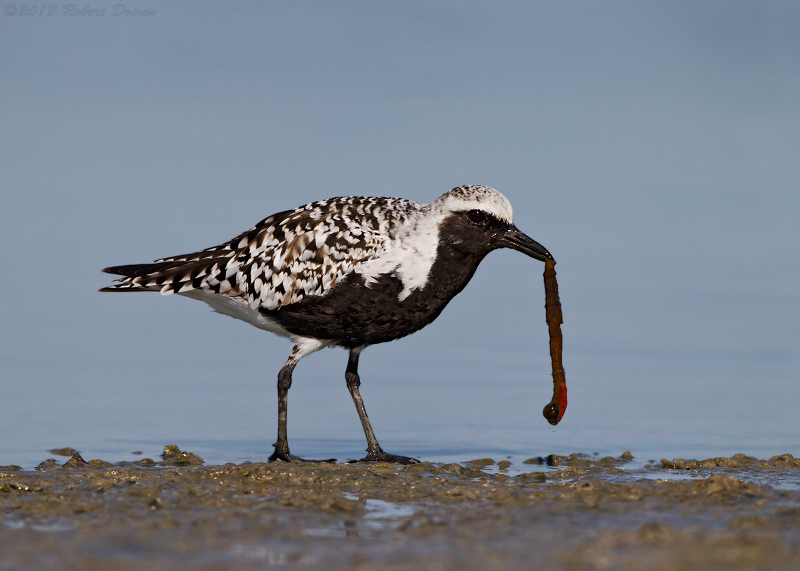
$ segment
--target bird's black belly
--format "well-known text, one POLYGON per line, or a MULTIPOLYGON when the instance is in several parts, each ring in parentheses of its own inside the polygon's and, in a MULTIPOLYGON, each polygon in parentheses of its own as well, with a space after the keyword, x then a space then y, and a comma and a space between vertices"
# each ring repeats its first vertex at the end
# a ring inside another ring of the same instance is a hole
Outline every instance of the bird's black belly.
POLYGON ((293 334, 334 341, 338 345, 351 348, 385 342, 403 337, 421 329, 435 320, 450 300, 464 288, 474 273, 482 257, 465 259, 458 256, 440 256, 432 266, 425 288, 415 290, 402 301, 398 298, 404 287, 402 282, 396 275, 388 274, 379 276, 375 282, 367 286, 360 274, 354 273, 338 284, 325 296, 308 297, 299 302, 271 311, 261 309, 262 313, 293 334))

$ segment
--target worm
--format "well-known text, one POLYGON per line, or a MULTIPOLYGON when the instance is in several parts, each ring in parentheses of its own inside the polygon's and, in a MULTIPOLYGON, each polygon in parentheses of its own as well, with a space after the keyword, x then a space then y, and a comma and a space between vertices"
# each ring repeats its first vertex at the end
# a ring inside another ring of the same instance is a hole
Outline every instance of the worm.
POLYGON ((563 341, 560 327, 563 322, 557 284, 554 260, 545 260, 544 282, 546 299, 545 308, 550 340, 550 350, 554 388, 552 400, 544 407, 543 414, 547 421, 554 426, 560 422, 567 408, 567 390, 565 376, 562 361, 562 349, 563 341))

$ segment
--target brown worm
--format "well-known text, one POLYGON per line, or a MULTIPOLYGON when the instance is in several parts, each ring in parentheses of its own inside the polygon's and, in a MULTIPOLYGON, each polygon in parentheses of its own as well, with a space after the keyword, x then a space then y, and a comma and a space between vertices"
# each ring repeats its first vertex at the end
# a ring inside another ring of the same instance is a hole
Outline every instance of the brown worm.
POLYGON ((564 371, 562 363, 562 347, 563 341, 560 327, 563 322, 557 284, 554 260, 545 260, 544 280, 546 299, 546 318, 548 325, 550 341, 550 350, 554 388, 551 402, 546 405, 543 411, 543 415, 551 425, 557 425, 562 418, 567 408, 567 390, 564 371))

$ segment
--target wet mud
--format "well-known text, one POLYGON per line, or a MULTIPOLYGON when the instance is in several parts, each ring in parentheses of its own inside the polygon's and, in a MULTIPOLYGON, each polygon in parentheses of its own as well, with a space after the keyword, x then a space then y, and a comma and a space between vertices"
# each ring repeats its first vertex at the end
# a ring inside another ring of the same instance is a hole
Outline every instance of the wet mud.
POLYGON ((197 456, 168 445, 162 458, 112 464, 101 460, 84 460, 77 451, 69 460, 47 460, 31 471, 12 466, 0 466, 0 569, 259 569, 277 567, 320 569, 613 569, 800 569, 800 460, 787 454, 762 461, 742 454, 733 457, 698 460, 678 459, 635 463, 630 453, 608 458, 579 454, 533 458, 515 466, 510 461, 485 458, 459 464, 424 463, 408 466, 385 464, 246 463, 208 466, 197 456))

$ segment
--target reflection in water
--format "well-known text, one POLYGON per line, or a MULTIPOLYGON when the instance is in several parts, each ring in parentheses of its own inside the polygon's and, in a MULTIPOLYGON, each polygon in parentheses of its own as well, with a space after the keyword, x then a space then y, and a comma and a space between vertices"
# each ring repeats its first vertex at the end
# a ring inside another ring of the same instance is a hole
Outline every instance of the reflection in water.
MULTIPOLYGON (((411 505, 401 504, 375 499, 366 499, 363 504, 365 512, 361 520, 348 519, 336 522, 331 527, 322 527, 308 528, 304 530, 306 535, 314 537, 342 538, 347 537, 369 537, 369 532, 386 531, 392 531, 399 528, 412 516, 417 512, 417 508, 411 505)), ((343 498, 353 501, 359 501, 358 495, 351 493, 342 493, 343 498)))
POLYGON ((407 517, 412 515, 417 511, 415 507, 408 505, 398 504, 381 500, 373 499, 367 499, 365 505, 365 507, 368 512, 364 517, 366 519, 381 519, 403 517, 407 517))
POLYGON ((61 522, 39 523, 26 523, 25 521, 14 519, 3 519, 2 522, 5 527, 12 530, 20 530, 27 527, 32 530, 46 533, 70 531, 76 529, 78 525, 61 522))
POLYGON ((319 561, 319 557, 309 554, 305 554, 299 555, 285 549, 269 545, 254 545, 236 544, 231 551, 235 559, 257 562, 262 562, 271 566, 285 566, 287 565, 296 566, 316 565, 319 561))
POLYGON ((308 528, 304 530, 305 535, 313 537, 338 538, 342 538, 347 537, 348 533, 343 522, 336 522, 332 527, 320 527, 308 528))

